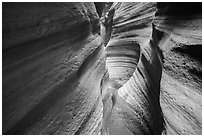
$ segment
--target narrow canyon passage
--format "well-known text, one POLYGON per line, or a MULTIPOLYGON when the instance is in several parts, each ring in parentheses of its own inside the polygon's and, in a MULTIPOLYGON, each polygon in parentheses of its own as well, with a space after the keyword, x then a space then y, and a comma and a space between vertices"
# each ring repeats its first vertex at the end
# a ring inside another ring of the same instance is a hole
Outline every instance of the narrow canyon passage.
POLYGON ((115 135, 160 134, 202 134, 202 60, 198 59, 203 55, 198 54, 202 47, 202 3, 154 3, 120 2, 93 2, 38 3, 2 3, 2 107, 2 134, 15 134, 86 135, 97 135, 104 134, 115 135))
MULTIPOLYGON (((194 44, 201 43, 201 31, 196 29, 201 27, 201 20, 198 12, 201 8, 197 4, 189 3, 185 5, 179 4, 175 5, 174 3, 168 5, 164 3, 157 5, 157 12, 154 3, 123 3, 118 7, 118 3, 113 6, 117 7, 114 19, 114 29, 113 36, 108 45, 107 50, 108 51, 106 65, 108 69, 111 83, 117 83, 118 88, 113 87, 116 89, 121 88, 115 92, 120 94, 116 98, 116 104, 109 119, 109 134, 181 134, 201 134, 202 128, 201 120, 202 122, 201 95, 201 88, 198 88, 201 84, 199 76, 193 76, 188 69, 182 67, 181 70, 185 76, 177 82, 177 76, 172 76, 172 72, 179 71, 179 69, 167 70, 165 69, 162 75, 161 96, 160 95, 160 80, 161 72, 156 72, 162 70, 159 66, 162 62, 150 61, 153 68, 149 67, 147 63, 143 63, 143 66, 137 65, 139 59, 139 55, 141 56, 147 51, 151 50, 146 46, 149 39, 155 40, 157 44, 162 50, 163 53, 164 51, 165 61, 164 67, 174 66, 181 63, 182 60, 196 71, 201 71, 200 61, 193 59, 186 54, 182 55, 182 56, 177 53, 170 53, 173 55, 168 57, 169 50, 172 48, 177 48, 178 44, 185 44, 189 45, 194 44), (159 31, 151 32, 151 20, 153 22, 159 31), (133 7, 139 16, 134 18, 135 14, 131 15, 133 7), (175 55, 182 59, 177 62, 169 63, 170 62, 177 59, 175 55), (187 11, 189 8, 193 9, 198 8, 195 11, 190 13, 187 11), (174 15, 173 10, 178 11, 179 15, 174 15), (132 113, 127 111, 137 112, 136 118, 132 113), (192 102, 183 101, 184 97, 187 100, 192 100, 192 102), (137 114, 139 109, 141 112, 141 117, 137 114), (137 28, 137 23, 144 26, 137 28), (135 47, 128 51, 128 50, 131 45, 135 47), (134 121, 138 124, 131 125, 134 121), (138 121, 141 122, 144 117, 144 122, 138 123, 138 121), (193 32, 187 34, 186 31, 193 32), (138 47, 138 51, 133 49, 138 47), (148 112, 150 113, 149 120, 148 117, 148 112), (149 34, 146 33, 149 28, 149 34), (142 53, 140 55, 140 46, 142 53), (128 105, 130 108, 125 109, 128 105), (137 10, 140 6, 141 10, 137 10), (136 29, 132 29, 134 25, 136 29), (157 101, 153 99, 157 97, 157 101), (161 116, 157 115, 161 112, 161 116), (128 121, 132 116, 132 120, 128 121), (191 16, 186 16, 187 13, 191 16), (197 100, 193 97, 198 97, 197 100), (186 25, 181 26, 182 23, 186 25), (166 24, 165 28, 162 27, 166 24), (183 85, 184 82, 184 87, 179 85, 183 85), (147 109, 144 108, 148 105, 147 109), (128 9, 130 13, 128 15, 128 9), (157 70, 153 70, 154 67, 157 70), (136 75, 133 73, 139 73, 136 75), (142 85, 146 83, 148 85, 142 85), (139 93, 140 91, 145 93, 139 93), (152 124, 155 120, 155 124, 152 124), (124 123, 128 123, 125 126, 124 123), (172 84, 169 83, 170 80, 172 84), (162 108, 163 114, 161 111, 162 108)), ((147 60, 154 58, 155 54, 150 52, 147 60)), ((156 54, 161 56, 160 59, 164 57, 160 52, 156 51, 156 54)), ((143 57, 140 57, 142 62, 143 57)), ((189 53, 189 55, 196 53, 189 53)))

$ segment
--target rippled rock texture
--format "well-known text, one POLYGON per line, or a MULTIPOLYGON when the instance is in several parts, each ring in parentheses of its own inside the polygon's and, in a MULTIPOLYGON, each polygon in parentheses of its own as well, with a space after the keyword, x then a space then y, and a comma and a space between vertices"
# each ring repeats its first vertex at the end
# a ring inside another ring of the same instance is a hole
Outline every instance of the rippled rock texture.
POLYGON ((133 3, 129 2, 125 3, 101 3, 2 3, 2 10, 2 55, 2 128, 3 134, 117 134, 202 134, 202 55, 202 3, 133 3), (112 30, 110 39, 105 46, 100 25, 100 19, 105 11, 114 8, 115 12, 111 26, 112 30))

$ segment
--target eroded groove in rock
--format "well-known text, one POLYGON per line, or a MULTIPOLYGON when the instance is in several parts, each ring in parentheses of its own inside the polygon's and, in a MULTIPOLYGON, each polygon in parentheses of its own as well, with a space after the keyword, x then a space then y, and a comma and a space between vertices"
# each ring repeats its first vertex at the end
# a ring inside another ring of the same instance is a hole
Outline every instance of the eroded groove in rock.
POLYGON ((112 131, 113 134, 118 134, 113 132, 119 131, 127 133, 124 128, 132 132, 132 134, 161 134, 164 128, 164 123, 160 106, 159 101, 160 87, 160 83, 162 67, 162 63, 164 62, 160 62, 158 55, 160 57, 159 49, 153 39, 148 45, 144 47, 144 50, 142 50, 141 57, 136 69, 131 78, 118 90, 118 94, 115 107, 113 111, 111 120, 114 121, 110 125, 110 132, 112 131), (124 121, 117 125, 115 121, 118 122, 117 118, 114 118, 114 113, 119 113, 121 118, 122 116, 124 121), (133 125, 129 125, 129 123, 133 123, 133 125), (131 111, 127 114, 126 111, 131 111), (127 122, 127 125, 123 124, 127 122), (125 108, 124 110, 124 106, 126 106, 125 108))
POLYGON ((147 43, 147 42, 151 35, 151 28, 147 26, 149 26, 154 14, 155 10, 155 4, 151 3, 133 3, 127 2, 129 3, 114 3, 113 6, 116 9, 113 23, 113 27, 112 38, 109 43, 107 49, 107 58, 106 65, 109 70, 110 74, 110 78, 120 81, 121 81, 123 85, 131 76, 135 70, 138 62, 139 61, 140 51, 140 44, 142 44, 147 43), (136 29, 139 25, 137 24, 144 24, 145 28, 136 29), (144 18, 144 20, 137 19, 138 15, 140 18, 144 18), (124 29, 124 32, 120 33, 119 30, 121 30, 124 29), (121 23, 126 24, 122 26, 121 27, 121 23), (144 14, 148 11, 148 15, 144 14), (129 31, 128 27, 132 27, 129 31), (129 22, 131 18, 131 22, 129 24, 129 22))
POLYGON ((97 134, 202 134, 202 66, 200 54, 202 47, 202 16, 201 11, 203 3, 160 3, 110 2, 108 6, 103 3, 79 3, 2 3, 2 33, 3 37, 2 46, 2 128, 3 134, 97 134), (104 34, 108 34, 106 39, 102 35, 100 18, 104 12, 114 8, 113 22, 108 23, 108 27, 104 29, 104 34))
POLYGON ((156 32, 152 34, 152 41, 146 46, 138 39, 141 38, 148 40, 151 36, 151 22, 155 11, 154 4, 140 3, 142 4, 132 3, 122 3, 116 10, 116 14, 120 11, 126 10, 122 15, 122 13, 114 15, 114 29, 112 37, 106 49, 107 51, 107 58, 106 65, 109 72, 110 81, 107 85, 106 94, 104 97, 104 124, 105 134, 161 134, 164 128, 164 122, 159 102, 160 86, 161 73, 162 69, 163 59, 162 53, 157 46, 155 39, 156 32), (150 9, 146 11, 152 11, 152 14, 147 15, 148 17, 140 17, 145 19, 141 21, 136 19, 141 13, 143 16, 145 10, 137 10, 131 15, 126 18, 127 13, 127 9, 131 10, 135 10, 133 6, 137 6, 150 9), (134 34, 128 35, 130 30, 134 30, 136 33, 141 31, 136 28, 141 28, 138 24, 143 24, 145 29, 142 29, 142 31, 149 29, 150 29, 150 34, 146 34, 143 36, 142 34, 138 35, 134 34), (122 23, 127 25, 121 25, 120 26, 121 22, 117 23, 117 18, 120 18, 120 16, 125 18, 122 23), (124 34, 124 38, 116 37, 121 35, 121 29, 124 34), (116 83, 119 83, 122 87, 115 86, 116 83), (129 17, 134 21, 128 21, 129 17), (129 26, 135 26, 128 29, 129 26), (141 49, 142 53, 139 53, 141 49))
MULTIPOLYGON (((195 3, 177 3, 158 3, 156 16, 154 19, 154 14, 156 10, 156 5, 144 3, 114 3, 116 10, 114 18, 114 29, 111 40, 108 45, 107 50, 108 54, 106 64, 110 74, 110 78, 115 76, 115 79, 112 79, 108 85, 107 91, 114 92, 110 94, 106 98, 112 105, 111 96, 116 96, 116 104, 112 109, 106 130, 110 134, 160 134, 164 131, 164 134, 201 134, 201 101, 200 92, 201 81, 197 80, 196 76, 201 74, 201 66, 198 62, 186 56, 182 56, 174 53, 169 54, 169 51, 173 48, 179 47, 179 44, 186 44, 193 48, 192 44, 201 44, 202 37, 201 32, 201 4, 195 3), (131 54, 131 52, 121 53, 126 46, 127 45, 131 45, 128 41, 132 40, 140 46, 141 54, 140 63, 135 62, 132 70, 137 66, 136 72, 134 74, 131 70, 129 77, 123 73, 130 67, 135 60, 134 56, 125 54, 131 54), (184 71, 180 73, 177 69, 173 69, 173 74, 178 76, 181 82, 174 82, 175 78, 171 81, 175 86, 170 84, 168 79, 169 75, 165 74, 171 72, 166 67, 179 65, 181 60, 189 62, 182 67, 189 67, 189 72, 184 71), (148 49, 148 46, 144 46, 150 37, 151 31, 150 24, 153 18, 156 33, 153 33, 152 37, 154 42, 156 35, 157 44, 163 51, 149 52, 153 49, 148 49), (161 72, 156 72, 162 70, 162 58, 165 58, 164 70, 162 80, 162 94, 160 98, 160 88, 161 72), (192 98, 198 97, 198 101, 189 103, 188 102, 180 101, 184 96, 186 99, 195 100, 192 98), (197 9, 187 16, 185 11, 190 10, 188 8, 197 9), (188 85, 192 83, 194 88, 192 89, 188 86, 180 86, 186 81, 188 85), (115 83, 120 83, 121 88, 117 91, 115 83), (152 65, 148 65, 148 59, 150 59, 155 58, 155 62, 149 62, 152 65), (184 72, 192 77, 188 78, 181 76, 184 72), (165 122, 164 122, 160 105, 161 104, 164 115, 165 122), (128 62, 130 64, 123 68, 123 63, 128 62), (172 88, 175 92, 172 92, 167 88, 172 88), (185 93, 194 96, 192 97, 185 95, 185 93), (177 124, 178 117, 182 118, 177 124), (169 95, 173 96, 174 103, 169 95), (116 71, 118 66, 122 67, 116 71), (193 104, 197 107, 193 109, 193 104), (124 60, 123 56, 128 59, 124 60), (159 118, 156 114, 160 114, 159 118), (121 79, 127 77, 125 80, 121 79), (162 54, 164 51, 164 57, 162 54), (182 92, 182 90, 187 92, 182 92)), ((107 103, 107 110, 109 107, 107 103)))

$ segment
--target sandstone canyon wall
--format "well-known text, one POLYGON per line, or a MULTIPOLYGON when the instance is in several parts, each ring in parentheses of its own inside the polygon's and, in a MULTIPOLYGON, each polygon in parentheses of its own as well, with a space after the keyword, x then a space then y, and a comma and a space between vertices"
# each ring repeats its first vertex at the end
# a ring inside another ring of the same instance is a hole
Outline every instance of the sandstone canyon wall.
POLYGON ((101 38, 99 21, 106 3, 60 3, 2 3, 2 10, 2 106, 2 134, 93 134, 97 135, 102 134, 202 134, 202 63, 201 59, 202 55, 202 3, 152 3, 120 2, 110 3, 109 8, 115 8, 112 26, 113 30, 110 40, 105 48, 101 38))

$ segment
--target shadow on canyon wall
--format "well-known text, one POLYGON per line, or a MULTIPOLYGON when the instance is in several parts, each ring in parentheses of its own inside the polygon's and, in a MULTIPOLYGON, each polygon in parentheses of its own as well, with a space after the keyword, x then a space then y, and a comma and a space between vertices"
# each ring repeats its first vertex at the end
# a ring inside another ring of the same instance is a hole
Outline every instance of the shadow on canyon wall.
POLYGON ((111 38, 106 47, 102 46, 102 40, 100 36, 100 25, 99 21, 106 3, 91 3, 87 2, 81 3, 38 3, 4 3, 2 5, 2 134, 87 134, 97 135, 102 134, 202 134, 202 115, 201 111, 202 101, 202 91, 201 87, 202 81, 202 31, 202 3, 156 3, 116 2, 109 4, 108 8, 115 8, 115 14, 113 18, 113 29, 111 38))

